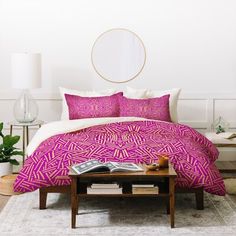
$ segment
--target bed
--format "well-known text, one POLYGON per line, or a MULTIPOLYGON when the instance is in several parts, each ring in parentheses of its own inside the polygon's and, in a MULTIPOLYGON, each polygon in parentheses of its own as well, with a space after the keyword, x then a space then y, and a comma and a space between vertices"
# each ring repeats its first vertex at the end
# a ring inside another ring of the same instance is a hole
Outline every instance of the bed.
MULTIPOLYGON (((197 206, 199 209, 203 208, 203 190, 210 193, 223 196, 225 193, 225 188, 223 180, 215 164, 219 154, 217 149, 209 140, 194 129, 182 124, 175 123, 169 120, 155 119, 131 116, 130 118, 126 113, 126 116, 116 117, 76 118, 49 123, 41 127, 33 138, 28 147, 28 157, 15 182, 14 189, 17 192, 28 192, 40 189, 40 209, 46 208, 46 200, 48 192, 69 192, 70 180, 68 176, 69 167, 76 163, 80 163, 89 159, 96 159, 103 162, 110 161, 141 163, 149 163, 157 161, 159 156, 163 155, 167 155, 177 174, 176 183, 177 190, 183 192, 187 191, 196 193, 197 206)), ((162 112, 157 114, 164 117, 162 112)), ((107 103, 109 106, 115 102, 107 103)), ((163 106, 163 99, 161 103, 163 106)), ((128 107, 126 102, 125 106, 128 107)))

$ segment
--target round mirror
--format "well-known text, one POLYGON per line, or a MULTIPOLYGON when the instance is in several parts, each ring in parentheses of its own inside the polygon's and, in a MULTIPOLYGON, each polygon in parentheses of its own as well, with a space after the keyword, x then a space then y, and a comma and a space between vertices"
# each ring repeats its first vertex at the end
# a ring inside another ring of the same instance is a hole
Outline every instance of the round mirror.
POLYGON ((123 83, 131 80, 138 76, 142 70, 145 64, 146 56, 145 48, 143 43, 141 39, 134 33, 126 29, 112 29, 105 32, 98 37, 93 46, 91 57, 93 66, 96 72, 104 79, 110 82, 117 83, 123 83))

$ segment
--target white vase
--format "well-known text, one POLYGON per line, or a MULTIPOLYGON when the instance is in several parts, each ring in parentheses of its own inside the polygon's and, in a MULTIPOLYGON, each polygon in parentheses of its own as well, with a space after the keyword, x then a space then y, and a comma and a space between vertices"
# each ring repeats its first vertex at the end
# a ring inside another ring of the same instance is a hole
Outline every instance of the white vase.
POLYGON ((13 168, 12 164, 9 163, 11 162, 2 162, 4 163, 0 163, 0 177, 6 175, 12 174, 13 168))

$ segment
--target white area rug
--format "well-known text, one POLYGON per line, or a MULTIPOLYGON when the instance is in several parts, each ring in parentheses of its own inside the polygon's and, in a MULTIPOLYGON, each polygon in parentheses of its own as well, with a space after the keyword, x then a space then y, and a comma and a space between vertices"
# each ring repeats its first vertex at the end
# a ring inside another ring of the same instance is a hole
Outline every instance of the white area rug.
POLYGON ((89 198, 81 200, 79 214, 77 217, 77 229, 70 229, 70 199, 68 195, 56 194, 48 194, 48 210, 38 210, 38 191, 17 196, 13 196, 3 210, 0 216, 0 236, 43 235, 55 235, 59 236, 74 235, 90 235, 113 236, 120 235, 124 236, 153 235, 172 235, 185 236, 200 235, 209 236, 236 235, 236 205, 228 196, 224 197, 213 196, 208 194, 205 197, 205 210, 201 211, 195 209, 194 195, 178 195, 176 201, 176 228, 171 229, 169 225, 169 218, 166 212, 163 199, 159 198, 155 199, 151 198, 132 198, 121 200, 118 198, 103 198, 93 199, 89 198))

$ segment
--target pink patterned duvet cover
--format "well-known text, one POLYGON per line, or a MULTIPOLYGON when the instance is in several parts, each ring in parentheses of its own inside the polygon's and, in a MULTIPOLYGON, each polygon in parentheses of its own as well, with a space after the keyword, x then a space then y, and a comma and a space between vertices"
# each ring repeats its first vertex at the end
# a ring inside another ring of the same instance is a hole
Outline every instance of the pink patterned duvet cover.
POLYGON ((42 142, 32 155, 28 157, 15 182, 14 189, 17 192, 26 192, 33 191, 41 187, 67 185, 71 184, 69 178, 66 178, 70 166, 90 159, 97 159, 103 161, 109 161, 147 163, 157 160, 159 155, 166 154, 168 155, 173 166, 177 173, 176 184, 179 187, 189 188, 204 187, 204 190, 210 193, 220 195, 225 195, 225 187, 221 176, 214 163, 218 156, 218 151, 211 142, 195 130, 187 126, 173 123, 157 121, 134 121, 130 122, 121 122, 94 126, 78 131, 53 136, 42 142))

